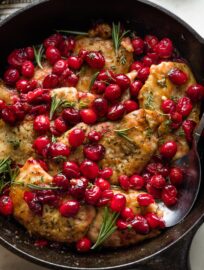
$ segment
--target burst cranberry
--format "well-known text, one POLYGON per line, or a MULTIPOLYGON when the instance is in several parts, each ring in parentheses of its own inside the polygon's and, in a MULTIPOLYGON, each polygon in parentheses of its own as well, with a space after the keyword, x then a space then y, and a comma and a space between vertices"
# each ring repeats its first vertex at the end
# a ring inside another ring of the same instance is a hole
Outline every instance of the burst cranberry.
POLYGON ((69 38, 65 38, 60 44, 59 47, 60 53, 61 51, 62 56, 67 57, 68 57, 73 50, 74 50, 75 46, 75 42, 74 38, 70 37, 67 37, 69 38))
POLYGON ((84 123, 92 125, 93 124, 97 121, 97 116, 94 110, 92 109, 83 109, 80 111, 80 115, 82 119, 82 120, 84 123))
POLYGON ((195 102, 202 100, 204 97, 204 87, 202 85, 198 84, 194 84, 190 86, 189 86, 187 90, 186 91, 187 94, 190 99, 195 102))
POLYGON ((132 100, 127 100, 122 104, 124 104, 126 112, 128 113, 138 109, 139 107, 137 103, 138 102, 136 102, 132 100))
POLYGON ((98 165, 94 162, 89 160, 85 160, 81 163, 80 168, 80 170, 83 175, 89 179, 93 179, 97 177, 98 176, 98 172, 99 170, 98 165))
POLYGON ((91 242, 89 238, 85 237, 81 238, 81 239, 77 241, 76 246, 77 251, 80 252, 88 252, 91 248, 91 242))
POLYGON ((36 138, 33 143, 33 148, 36 150, 37 154, 45 156, 47 150, 46 150, 49 145, 51 142, 48 138, 47 136, 41 136, 37 138, 36 138))
POLYGON ((41 115, 37 116, 34 120, 33 124, 34 130, 35 130, 39 132, 45 132, 49 130, 50 126, 50 121, 48 116, 44 115, 41 115))
POLYGON ((88 52, 88 51, 84 49, 80 49, 79 53, 78 54, 79 57, 83 60, 84 60, 88 52))
POLYGON ((91 187, 86 189, 85 194, 85 199, 86 203, 87 203, 91 205, 95 205, 98 201, 101 195, 101 191, 99 187, 95 185, 94 185, 91 187))
POLYGON ((148 67, 144 67, 142 68, 138 71, 138 75, 137 78, 143 82, 146 81, 150 73, 150 68, 148 67))
POLYGON ((8 216, 12 214, 13 212, 13 203, 10 197, 5 195, 4 195, 0 197, 0 214, 5 215, 3 216, 8 216))
POLYGON ((97 94, 103 94, 106 88, 106 83, 101 81, 95 81, 91 89, 91 91, 97 94))
POLYGON ((58 206, 59 200, 58 196, 56 196, 55 192, 52 190, 37 190, 36 193, 37 198, 38 202, 40 202, 42 204, 47 204, 51 206, 56 206, 54 207, 58 206))
POLYGON ((55 34, 54 34, 45 39, 43 43, 44 47, 47 48, 51 46, 56 47, 58 47, 63 38, 61 34, 57 33, 55 34))
POLYGON ((48 164, 43 160, 38 159, 37 161, 43 169, 43 170, 48 171, 49 169, 48 164))
POLYGON ((177 190, 174 186, 169 184, 170 185, 166 185, 162 191, 162 200, 167 206, 171 206, 176 204, 177 202, 177 190))
POLYGON ((130 83, 130 80, 127 75, 123 74, 117 74, 116 76, 115 74, 115 78, 114 76, 117 85, 119 85, 119 86, 123 92, 125 90, 129 87, 130 83))
POLYGON ((110 70, 101 70, 98 75, 97 78, 97 80, 106 82, 110 83, 114 83, 115 81, 114 77, 114 73, 110 70))
POLYGON ((14 125, 16 121, 16 116, 13 111, 12 111, 10 107, 6 106, 6 107, 2 109, 1 114, 2 119, 7 123, 11 125, 14 125))
POLYGON ((38 215, 42 215, 42 206, 39 202, 37 197, 35 193, 27 191, 25 191, 23 197, 29 208, 34 214, 38 215))
POLYGON ((93 109, 99 117, 101 117, 105 116, 108 110, 108 103, 106 99, 102 97, 98 97, 100 98, 97 98, 93 101, 92 106, 93 109))
POLYGON ((150 229, 146 219, 143 216, 139 215, 135 215, 135 217, 131 222, 132 227, 137 233, 142 234, 148 234, 150 229))
POLYGON ((141 81, 137 80, 134 81, 134 82, 130 84, 130 93, 131 97, 137 98, 138 95, 141 88, 142 88, 143 84, 141 81))
POLYGON ((142 59, 142 61, 144 65, 145 66, 149 67, 154 63, 152 58, 146 55, 146 57, 145 55, 142 59))
POLYGON ((174 157, 177 151, 177 145, 175 141, 169 141, 165 143, 160 147, 160 153, 163 157, 168 158, 170 159, 174 157))
POLYGON ((165 59, 171 57, 173 50, 173 46, 172 41, 168 38, 163 38, 162 40, 153 47, 154 51, 157 53, 160 58, 164 58, 165 59))
POLYGON ((105 59, 103 55, 99 52, 95 51, 91 51, 87 53, 85 59, 88 64, 91 67, 96 69, 100 69, 104 67, 105 63, 105 59))
POLYGON ((59 79, 57 75, 53 74, 50 74, 46 76, 43 81, 43 88, 51 88, 49 89, 55 88, 57 87, 59 83, 59 79))
POLYGON ((184 72, 181 70, 177 68, 172 69, 169 73, 168 76, 172 83, 173 83, 177 85, 182 85, 186 83, 188 79, 188 75, 184 72))
POLYGON ((171 184, 175 185, 176 186, 180 185, 183 181, 184 175, 183 176, 183 172, 180 168, 176 167, 174 167, 170 169, 170 173, 169 176, 171 184))
POLYGON ((59 187, 64 190, 68 190, 68 189, 70 185, 69 181, 66 177, 65 175, 60 173, 61 174, 58 174, 54 176, 52 181, 54 185, 55 186, 59 187))
POLYGON ((130 184, 133 188, 134 189, 138 190, 142 189, 145 183, 144 179, 139 175, 132 175, 129 179, 130 184))
POLYGON ((75 179, 71 179, 70 182, 71 185, 69 190, 70 194, 71 195, 75 198, 78 199, 82 199, 84 197, 86 188, 87 188, 88 184, 88 180, 86 178, 82 177, 75 179))
POLYGON ((130 184, 129 177, 126 175, 120 175, 118 179, 120 185, 122 189, 126 190, 126 191, 130 188, 130 184))
POLYGON ((123 194, 117 193, 119 194, 114 194, 110 202, 110 207, 112 211, 116 212, 120 212, 125 208, 126 202, 126 198, 123 194))
POLYGON ((178 113, 179 112, 183 117, 187 117, 190 113, 192 110, 193 106, 190 99, 187 97, 183 97, 179 99, 177 105, 176 109, 178 113))
POLYGON ((78 110, 74 108, 68 108, 64 110, 63 111, 62 116, 65 121, 67 121, 67 123, 73 125, 78 124, 81 120, 81 119, 80 115, 79 110, 78 110))
POLYGON ((124 230, 128 228, 128 223, 125 221, 121 219, 118 219, 116 223, 117 229, 120 230, 124 230))
POLYGON ((49 105, 47 104, 44 104, 40 105, 36 105, 31 107, 29 113, 32 115, 38 115, 48 113, 49 107, 49 105))
POLYGON ((16 88, 19 92, 26 93, 28 92, 28 86, 29 84, 27 80, 25 79, 19 79, 16 83, 16 88))
POLYGON ((101 140, 102 136, 103 135, 99 132, 95 130, 93 130, 89 132, 88 135, 88 139, 92 142, 97 142, 101 140))
POLYGON ((26 46, 25 51, 27 55, 28 60, 32 60, 30 61, 34 60, 35 54, 34 56, 34 51, 33 47, 27 47, 26 46))
POLYGON ((103 191, 109 189, 110 189, 110 183, 106 180, 102 178, 97 178, 94 183, 95 185, 99 187, 101 191, 103 191))
POLYGON ((3 77, 6 84, 11 86, 15 85, 15 84, 18 80, 20 76, 18 70, 14 68, 8 68, 5 72, 3 77))
POLYGON ((109 179, 112 175, 113 174, 113 170, 112 169, 107 167, 108 168, 104 168, 100 170, 99 171, 98 176, 105 179, 109 179))
POLYGON ((144 39, 146 49, 148 52, 152 52, 155 45, 158 44, 159 41, 157 37, 152 35, 146 35, 144 39))
POLYGON ((64 201, 61 205, 59 209, 60 214, 65 217, 72 217, 76 215, 79 211, 80 207, 79 202, 75 200, 66 200, 68 201, 64 201))
POLYGON ((69 148, 64 144, 59 142, 55 142, 57 143, 52 143, 49 148, 49 152, 51 156, 51 157, 55 158, 60 156, 67 157, 69 156, 70 152, 69 148))
POLYGON ((109 189, 104 190, 101 194, 101 196, 97 203, 97 206, 100 207, 101 207, 108 204, 112 198, 113 196, 113 191, 109 189))
POLYGON ((62 171, 69 179, 74 178, 78 178, 80 174, 79 170, 79 166, 77 165, 78 164, 72 161, 67 161, 63 163, 62 171))
POLYGON ((52 65, 56 63, 61 57, 60 51, 55 47, 51 46, 49 46, 46 50, 45 55, 46 53, 46 58, 52 65))
POLYGON ((137 71, 138 71, 142 68, 144 67, 143 63, 139 61, 136 61, 132 63, 130 67, 130 71, 136 70, 137 71))
POLYGON ((118 120, 122 118, 125 112, 125 108, 123 104, 119 103, 115 105, 114 105, 110 107, 109 106, 107 117, 109 120, 114 121, 118 120))
POLYGON ((120 213, 122 218, 125 220, 131 221, 130 220, 134 219, 134 215, 135 217, 133 210, 131 208, 127 207, 126 207, 120 212, 122 213, 120 213))
POLYGON ((150 184, 154 187, 158 189, 162 189, 166 184, 166 182, 163 176, 159 174, 157 174, 153 176, 152 177, 150 181, 150 184))
POLYGON ((29 78, 33 77, 34 73, 34 66, 32 62, 30 61, 26 61, 22 64, 21 71, 23 76, 27 78, 29 78))
POLYGON ((84 148, 84 154, 86 158, 91 160, 94 161, 98 161, 102 159, 103 159, 103 158, 105 154, 105 149, 103 145, 99 144, 89 144, 91 145, 86 145, 84 148))
POLYGON ((57 75, 61 75, 63 72, 68 66, 68 64, 66 60, 61 59, 56 62, 55 63, 52 69, 52 72, 57 75))
POLYGON ((28 55, 25 49, 17 49, 13 51, 9 54, 8 59, 8 63, 12 66, 18 68, 22 66, 20 65, 22 65, 24 61, 28 60, 28 55))
POLYGON ((148 224, 149 225, 151 229, 160 229, 165 227, 165 224, 163 220, 158 217, 155 213, 147 213, 145 216, 146 219, 148 224))
POLYGON ((121 94, 121 88, 116 84, 110 84, 110 85, 106 87, 104 96, 107 100, 112 101, 116 100, 116 99, 120 98, 121 94))
POLYGON ((150 183, 147 183, 146 185, 146 189, 148 193, 152 195, 155 199, 160 199, 161 197, 161 189, 154 188, 150 183))
POLYGON ((140 194, 137 196, 137 200, 140 206, 145 206, 145 207, 150 205, 150 204, 154 203, 154 200, 152 195, 150 194, 142 193, 144 194, 140 194))
POLYGON ((69 134, 68 141, 69 139, 69 144, 73 147, 77 147, 81 145, 81 143, 82 145, 85 139, 85 134, 83 130, 78 128, 76 128, 72 130, 69 134))
POLYGON ((47 89, 38 88, 33 91, 29 92, 28 93, 26 97, 27 97, 27 102, 34 104, 45 103, 50 103, 51 100, 50 91, 47 89))
POLYGON ((170 99, 165 99, 167 100, 162 101, 161 108, 164 113, 168 114, 174 112, 176 108, 176 105, 174 101, 170 99))
POLYGON ((72 69, 76 69, 74 70, 80 69, 81 65, 82 65, 83 61, 82 59, 76 56, 70 56, 67 61, 68 61, 68 66, 72 69))
POLYGON ((138 55, 142 54, 144 50, 144 41, 139 37, 135 37, 132 41, 132 45, 134 49, 135 54, 138 55))
POLYGON ((196 124, 197 123, 192 120, 185 120, 182 125, 182 127, 184 131, 186 138, 186 140, 190 143, 192 142, 193 138, 193 132, 196 125, 196 124))
POLYGON ((149 183, 150 180, 152 175, 151 174, 151 173, 144 171, 146 172, 143 172, 141 176, 142 176, 145 181, 145 184, 149 183))
POLYGON ((55 119, 54 124, 54 128, 60 133, 65 133, 63 132, 67 131, 68 127, 67 125, 62 117, 59 117, 55 119))

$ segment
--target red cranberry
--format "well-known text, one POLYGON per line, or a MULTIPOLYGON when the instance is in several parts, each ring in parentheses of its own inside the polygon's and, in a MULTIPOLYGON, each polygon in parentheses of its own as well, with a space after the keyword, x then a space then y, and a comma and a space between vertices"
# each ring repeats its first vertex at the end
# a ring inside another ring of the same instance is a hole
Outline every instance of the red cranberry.
POLYGON ((75 197, 73 198, 82 199, 85 195, 85 191, 88 185, 88 180, 86 178, 82 177, 81 177, 77 179, 71 179, 70 182, 71 185, 69 191, 71 196, 75 197))
POLYGON ((106 83, 101 81, 95 81, 91 89, 91 92, 93 92, 97 94, 103 94, 106 88, 106 83))
POLYGON ((77 85, 79 78, 76 74, 72 72, 68 77, 65 84, 64 85, 68 87, 75 87, 77 85))
POLYGON ((115 78, 114 76, 117 86, 118 84, 122 91, 127 90, 130 84, 130 80, 127 75, 123 74, 117 74, 116 76, 115 74, 115 78))
POLYGON ((35 70, 33 63, 30 61, 26 61, 22 64, 21 71, 23 76, 29 78, 33 77, 34 73, 34 68, 35 70))
POLYGON ((55 119, 54 123, 54 127, 59 133, 63 133, 67 131, 68 127, 63 118, 61 117, 59 117, 55 119))
POLYGON ((27 55, 28 60, 29 60, 33 61, 35 56, 34 55, 34 51, 33 47, 27 47, 26 46, 25 51, 27 55))
POLYGON ((192 142, 193 138, 193 132, 196 125, 196 124, 197 123, 192 120, 185 120, 182 125, 182 127, 184 131, 186 138, 186 140, 190 143, 192 142))
POLYGON ((57 33, 55 34, 54 34, 45 39, 43 43, 44 47, 47 48, 51 46, 56 47, 58 47, 63 38, 61 34, 57 33))
POLYGON ((80 206, 78 201, 74 200, 66 200, 68 201, 64 201, 61 205, 59 209, 60 214, 65 217, 72 217, 76 215, 79 211, 80 206))
POLYGON ((126 202, 126 198, 123 194, 117 193, 119 194, 114 194, 110 202, 110 209, 115 212, 120 212, 125 208, 126 202))
POLYGON ((81 120, 81 119, 80 115, 79 110, 78 110, 74 108, 68 108, 64 110, 63 111, 62 116, 65 121, 67 121, 68 124, 74 125, 78 124, 81 120))
POLYGON ((55 158, 61 156, 68 157, 70 153, 70 151, 68 147, 64 144, 59 142, 55 142, 57 143, 52 143, 49 148, 49 152, 51 156, 51 157, 55 158))
POLYGON ((158 44, 159 41, 157 37, 152 35, 146 35, 144 39, 145 43, 146 50, 150 52, 152 52, 155 45, 158 44))
POLYGON ((166 184, 166 182, 163 176, 159 174, 157 174, 153 176, 152 177, 150 181, 150 184, 154 187, 160 189, 162 189, 166 184))
POLYGON ((62 56, 67 57, 68 57, 73 50, 74 50, 76 42, 75 44, 75 42, 74 38, 70 37, 67 38, 66 38, 60 43, 59 47, 60 53, 61 51, 62 56))
POLYGON ((173 68, 168 74, 169 78, 171 81, 173 83, 177 85, 182 85, 186 83, 188 79, 188 75, 184 72, 181 70, 177 68, 173 68))
POLYGON ((37 153, 38 154, 44 156, 46 156, 47 150, 47 148, 51 142, 48 138, 47 136, 41 136, 37 138, 36 138, 33 143, 33 147, 37 153))
POLYGON ((187 117, 190 113, 192 110, 193 106, 190 99, 187 97, 183 97, 179 99, 177 105, 176 109, 178 113, 179 112, 183 117, 187 117))
POLYGON ((85 59, 88 64, 89 65, 93 68, 98 69, 100 69, 104 67, 105 63, 105 59, 103 55, 99 52, 95 51, 91 51, 87 53, 85 59))
POLYGON ((103 145, 99 144, 89 144, 91 145, 86 145, 84 148, 84 154, 87 159, 94 161, 98 161, 102 159, 103 159, 103 158, 105 154, 105 149, 103 145))
POLYGON ((37 161, 43 170, 48 171, 49 169, 48 164, 43 160, 38 159, 37 161))
POLYGON ((50 126, 50 121, 48 116, 44 115, 39 115, 34 119, 33 126, 35 131, 41 132, 45 132, 49 130, 50 126))
POLYGON ((157 53, 160 58, 164 58, 165 59, 171 57, 173 50, 173 46, 172 41, 168 38, 163 38, 162 40, 153 47, 155 52, 157 53))
POLYGON ((46 103, 50 103, 51 100, 50 91, 47 89, 38 88, 33 91, 29 92, 28 92, 26 101, 33 104, 46 103))
POLYGON ((172 185, 168 184, 170 185, 166 185, 162 191, 162 200, 167 206, 171 206, 176 204, 177 202, 177 192, 176 188, 172 185))
POLYGON ((55 63, 52 69, 52 72, 57 75, 61 75, 63 72, 68 66, 68 64, 66 60, 61 59, 56 62, 55 63))
POLYGON ((28 55, 25 49, 16 49, 10 53, 8 57, 8 63, 12 66, 18 68, 22 66, 20 65, 22 65, 24 61, 28 60, 28 55))
POLYGON ((132 175, 129 179, 129 181, 131 185, 133 188, 134 189, 138 190, 142 189, 145 183, 144 178, 143 180, 142 176, 138 175, 132 175))
POLYGON ((127 100, 122 104, 124 104, 126 112, 129 113, 133 111, 138 109, 139 107, 137 103, 138 102, 136 102, 132 100, 127 100))
POLYGON ((79 57, 83 60, 84 60, 88 52, 88 51, 84 49, 80 49, 79 53, 78 54, 79 57))
POLYGON ((145 55, 142 59, 142 61, 144 65, 145 66, 149 67, 154 63, 152 58, 146 55, 146 57, 145 55))
POLYGON ((57 197, 53 190, 37 190, 36 193, 37 198, 38 202, 40 202, 42 204, 48 204, 48 205, 57 207, 59 202, 59 200, 58 195, 57 197))
POLYGON ((112 175, 113 174, 113 170, 111 168, 105 167, 107 168, 104 168, 100 170, 99 169, 98 176, 105 179, 109 179, 112 175))
POLYGON ((68 190, 68 189, 70 185, 69 181, 66 177, 65 175, 60 173, 61 174, 58 174, 53 177, 53 181, 52 181, 55 187, 56 186, 62 188, 64 190, 68 190))
POLYGON ((117 229, 120 230, 124 230, 128 228, 128 223, 125 221, 121 219, 118 219, 116 222, 117 229))
POLYGON ((49 46, 46 50, 45 55, 46 53, 46 58, 52 65, 56 63, 61 57, 60 51, 55 47, 51 46, 49 46))
POLYGON ((105 116, 108 110, 108 104, 107 100, 102 97, 98 97, 100 98, 97 98, 93 101, 92 106, 93 109, 99 117, 101 117, 105 116))
POLYGON ((85 134, 83 130, 78 128, 76 128, 72 130, 69 134, 68 141, 69 139, 69 144, 73 147, 77 147, 81 145, 81 143, 82 145, 85 139, 85 134))
POLYGON ((98 176, 98 172, 99 170, 98 165, 94 162, 89 160, 85 160, 81 163, 80 168, 80 170, 83 175, 89 179, 93 179, 97 177, 98 176))
POLYGON ((149 183, 150 180, 152 175, 148 172, 144 171, 146 172, 143 172, 141 176, 142 176, 145 181, 146 184, 149 183))
POLYGON ((165 227, 165 224, 163 220, 158 217, 155 213, 147 213, 145 216, 146 219, 148 224, 149 225, 151 229, 161 229, 165 227))
POLYGON ((122 118, 125 112, 125 108, 123 104, 119 103, 115 105, 111 105, 113 106, 109 107, 107 117, 109 120, 114 121, 118 120, 122 118))
POLYGON ((142 88, 143 84, 141 81, 137 80, 134 81, 134 82, 130 84, 130 93, 131 97, 136 98, 137 98, 138 95, 141 88, 142 88))
POLYGON ((150 204, 154 203, 154 200, 152 195, 150 194, 142 193, 144 194, 140 194, 137 196, 137 200, 140 206, 145 206, 145 207, 150 205, 150 204))
POLYGON ((91 242, 89 238, 85 237, 81 238, 81 239, 77 241, 76 246, 77 251, 80 252, 88 252, 91 248, 91 242))
POLYGON ((93 124, 97 121, 97 116, 94 110, 92 109, 83 109, 80 111, 80 115, 82 119, 82 120, 84 123, 92 125, 93 124))
POLYGON ((142 68, 138 71, 138 75, 137 78, 143 82, 146 81, 150 73, 150 68, 148 67, 144 67, 142 68))
POLYGON ((4 195, 0 197, 0 214, 5 215, 3 216, 8 216, 12 214, 13 212, 13 203, 10 197, 5 195, 4 195))
POLYGON ((110 83, 114 83, 115 82, 115 78, 113 77, 115 77, 114 73, 110 70, 101 70, 98 75, 97 78, 97 80, 106 82, 110 83))
POLYGON ((174 112, 176 108, 176 105, 174 101, 170 99, 165 99, 167 100, 162 101, 161 108, 164 113, 168 114, 174 112))
POLYGON ((121 94, 121 88, 116 84, 111 84, 106 87, 104 96, 107 100, 112 101, 116 100, 116 99, 120 98, 121 94))
POLYGON ((99 187, 95 185, 94 185, 91 187, 86 189, 85 194, 85 199, 86 203, 90 204, 91 205, 95 205, 98 201, 101 196, 101 191, 99 187))
POLYGON ((136 61, 132 63, 130 67, 130 71, 136 70, 137 71, 138 71, 142 68, 144 67, 143 63, 139 61, 136 61))
POLYGON ((174 157, 177 151, 177 145, 175 141, 169 141, 165 143, 160 147, 160 153, 163 157, 168 158, 170 159, 174 157))
POLYGON ((102 136, 103 135, 99 132, 95 130, 93 130, 89 132, 88 135, 88 139, 92 142, 97 142, 101 140, 102 136))
POLYGON ((5 72, 3 76, 4 80, 6 84, 11 86, 15 85, 15 84, 18 80, 20 76, 18 70, 14 68, 8 68, 5 72))
POLYGON ((152 195, 155 199, 160 199, 161 197, 161 189, 154 188, 150 183, 147 183, 146 185, 146 189, 148 193, 152 195))
POLYGON ((32 115, 38 115, 48 113, 49 107, 49 105, 47 104, 44 104, 40 105, 36 105, 31 107, 29 113, 32 115))
POLYGON ((103 191, 109 189, 110 189, 110 183, 106 180, 102 178, 97 178, 94 183, 95 185, 99 187, 101 191, 103 191))
POLYGON ((139 215, 135 215, 135 217, 131 222, 132 227, 136 232, 140 234, 144 234, 144 235, 149 233, 150 229, 146 219, 143 216, 139 215))
POLYGON ((46 76, 43 81, 43 88, 51 88, 49 89, 55 88, 57 87, 59 83, 59 79, 57 75, 53 74, 50 74, 46 76))
POLYGON ((77 165, 78 164, 72 161, 67 161, 63 163, 62 171, 69 179, 74 178, 78 178, 80 174, 79 170, 79 166, 77 165))
POLYGON ((118 179, 120 185, 122 189, 127 191, 130 187, 130 183, 129 178, 127 175, 120 175, 118 179))
POLYGON ((176 167, 174 167, 170 169, 170 173, 169 176, 171 184, 175 185, 176 186, 180 185, 183 181, 184 175, 183 176, 183 172, 180 168, 176 167))
POLYGON ((82 67, 83 60, 80 58, 76 56, 70 56, 67 61, 68 61, 68 65, 70 68, 75 70, 80 69, 81 65, 82 67))
POLYGON ((1 98, 0 100, 0 111, 4 109, 6 106, 5 100, 4 102, 1 98))
POLYGON ((43 239, 39 240, 36 240, 34 244, 34 246, 39 248, 43 248, 48 246, 48 241, 43 239))
POLYGON ((129 220, 127 221, 133 220, 135 215, 134 214, 133 210, 131 208, 127 207, 125 207, 121 212, 120 214, 121 216, 124 220, 129 220))
POLYGON ((170 116, 171 118, 172 124, 171 122, 171 127, 174 129, 176 129, 181 125, 182 121, 182 115, 180 113, 176 112, 172 112, 170 116))
POLYGON ((19 92, 26 93, 28 92, 28 89, 27 91, 29 83, 28 82, 26 79, 19 79, 16 83, 16 88, 19 92))
POLYGON ((202 100, 204 97, 204 87, 202 85, 198 84, 194 84, 190 86, 189 86, 187 90, 186 91, 187 96, 193 101, 196 102, 202 100))
POLYGON ((42 214, 42 206, 38 200, 38 199, 35 193, 27 191, 24 192, 24 197, 23 197, 29 208, 34 214, 39 215, 41 216, 42 214))
POLYGON ((8 107, 3 108, 1 112, 1 116, 3 120, 7 123, 11 125, 14 125, 16 122, 16 116, 13 111, 12 111, 10 107, 6 106, 8 107))
POLYGON ((134 49, 135 54, 138 55, 142 54, 144 50, 144 41, 139 37, 135 37, 132 41, 132 45, 134 49))
POLYGON ((99 200, 98 199, 97 206, 100 207, 101 207, 108 204, 112 198, 113 196, 113 191, 109 189, 107 189, 103 191, 99 200))

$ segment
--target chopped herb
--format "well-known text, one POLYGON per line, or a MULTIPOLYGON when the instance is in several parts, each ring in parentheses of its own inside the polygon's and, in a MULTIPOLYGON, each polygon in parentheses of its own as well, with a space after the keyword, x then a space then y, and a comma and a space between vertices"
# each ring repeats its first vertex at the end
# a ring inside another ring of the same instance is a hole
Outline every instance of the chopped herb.
POLYGON ((135 127, 132 127, 130 128, 118 130, 114 130, 117 134, 118 136, 122 137, 128 141, 132 143, 134 143, 134 141, 130 138, 128 137, 127 132, 135 127))
POLYGON ((127 61, 125 55, 123 53, 120 58, 120 63, 123 65, 125 65, 127 61))
POLYGON ((118 52, 122 38, 127 34, 131 31, 130 30, 126 31, 122 31, 121 27, 120 22, 117 24, 113 23, 112 26, 112 38, 115 51, 115 54, 118 55, 118 52))
POLYGON ((69 107, 73 107, 75 106, 75 102, 69 102, 65 100, 61 100, 54 95, 52 98, 50 113, 50 119, 52 119, 55 112, 61 109, 69 107))
POLYGON ((171 96, 170 99, 171 99, 175 102, 177 102, 178 101, 178 97, 176 96, 171 96))
POLYGON ((8 157, 5 159, 0 160, 0 175, 1 173, 5 173, 9 172, 9 168, 10 168, 11 161, 9 157, 8 157))
POLYGON ((150 138, 153 134, 153 130, 151 128, 147 128, 146 131, 146 137, 150 138))
POLYGON ((167 87, 166 80, 165 76, 164 78, 163 78, 159 80, 157 80, 157 84, 161 87, 163 87, 161 88, 167 87))
POLYGON ((176 134, 177 136, 181 137, 185 137, 185 133, 183 129, 179 129, 176 134))
POLYGON ((44 52, 44 50, 43 45, 39 45, 41 46, 33 46, 34 52, 35 60, 38 66, 42 69, 43 69, 42 62, 41 63, 44 52))
POLYGON ((79 109, 83 109, 88 107, 89 104, 82 101, 80 101, 78 105, 79 107, 79 109))
POLYGON ((68 159, 64 156, 60 155, 58 156, 53 158, 53 160, 57 162, 65 161, 68 159))
POLYGON ((26 184, 27 187, 31 189, 38 190, 55 190, 60 188, 56 186, 41 186, 33 184, 26 184))
POLYGON ((111 66, 110 68, 115 71, 116 70, 116 66, 111 66))
POLYGON ((71 30, 56 30, 57 32, 70 34, 73 35, 82 35, 87 36, 88 34, 88 32, 75 31, 71 30))
POLYGON ((14 150, 18 149, 20 145, 20 141, 17 139, 15 140, 9 140, 8 142, 12 145, 14 150))
POLYGON ((160 137, 158 141, 159 145, 161 145, 165 143, 165 139, 162 137, 160 137))
POLYGON ((56 141, 56 137, 53 135, 52 134, 51 141, 53 143, 57 142, 56 141))
POLYGON ((105 206, 104 211, 103 220, 99 234, 96 243, 90 248, 93 249, 94 249, 98 247, 107 239, 115 232, 117 228, 116 225, 116 221, 119 215, 119 213, 115 212, 110 212, 110 211, 107 206, 106 208, 105 206))
POLYGON ((91 90, 92 86, 93 86, 96 79, 99 73, 100 72, 96 72, 93 76, 90 83, 89 88, 89 92, 91 90))
POLYGON ((144 104, 145 108, 150 109, 154 109, 153 104, 153 100, 154 102, 153 98, 153 94, 151 91, 146 98, 145 103, 144 104))

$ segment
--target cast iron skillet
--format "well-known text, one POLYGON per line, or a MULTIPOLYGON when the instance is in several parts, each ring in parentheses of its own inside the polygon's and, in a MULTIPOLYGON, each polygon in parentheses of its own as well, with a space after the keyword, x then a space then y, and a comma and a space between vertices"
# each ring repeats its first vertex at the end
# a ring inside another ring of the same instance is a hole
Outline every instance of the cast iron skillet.
MULTIPOLYGON (((195 74, 198 80, 202 82, 204 71, 204 40, 188 25, 171 13, 156 5, 143 0, 128 0, 124 1, 106 0, 101 1, 81 0, 74 1, 68 0, 46 0, 39 1, 16 13, 0 24, 0 33, 1 71, 4 66, 5 58, 12 49, 15 48, 36 43, 53 31, 52 29, 87 30, 94 21, 101 19, 110 22, 119 20, 129 22, 129 28, 136 29, 140 34, 147 33, 152 33, 162 37, 168 36, 172 39, 185 58, 188 59, 195 74)), ((63 253, 49 248, 38 250, 33 246, 33 242, 25 232, 25 230, 12 219, 7 219, 0 217, 0 238, 1 244, 13 252, 25 258, 48 267, 58 269, 123 269, 127 268, 142 269, 155 256, 168 249, 164 254, 168 256, 170 249, 174 251, 175 243, 183 238, 189 232, 193 230, 201 224, 204 213, 204 189, 202 184, 198 198, 194 207, 188 216, 178 225, 163 232, 160 236, 156 238, 136 246, 114 250, 101 250, 100 252, 81 255, 70 250, 63 253)), ((184 250, 181 246, 179 251, 173 253, 178 256, 176 262, 176 256, 170 260, 166 259, 164 263, 168 261, 168 265, 158 263, 158 260, 154 260, 154 263, 149 264, 148 269, 173 269, 184 270, 186 265, 181 262, 180 256, 184 250)), ((200 146, 199 149, 204 148, 200 146)))

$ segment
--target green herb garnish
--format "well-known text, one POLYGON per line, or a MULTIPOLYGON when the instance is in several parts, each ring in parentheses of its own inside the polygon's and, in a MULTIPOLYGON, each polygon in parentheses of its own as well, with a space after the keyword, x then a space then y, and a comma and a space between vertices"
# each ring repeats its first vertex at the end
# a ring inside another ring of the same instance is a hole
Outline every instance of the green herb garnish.
POLYGON ((34 52, 35 60, 38 66, 42 69, 43 69, 42 62, 42 58, 44 53, 44 49, 43 45, 39 45, 41 46, 33 46, 34 52))
POLYGON ((92 86, 93 86, 96 79, 99 73, 100 72, 98 72, 94 73, 94 75, 92 77, 89 87, 89 92, 91 90, 92 86))
POLYGON ((50 119, 52 119, 55 112, 61 109, 63 109, 69 107, 73 107, 75 106, 75 102, 69 102, 65 100, 61 100, 54 95, 52 98, 50 113, 50 119))
POLYGON ((126 58, 124 54, 122 54, 120 58, 120 63, 123 65, 125 65, 127 62, 126 58))
POLYGON ((130 30, 124 31, 122 31, 121 27, 120 22, 117 24, 113 23, 112 26, 112 38, 115 51, 116 57, 118 54, 118 52, 122 38, 127 34, 131 31, 130 30))
POLYGON ((15 140, 9 140, 8 142, 12 145, 14 150, 17 150, 18 149, 20 145, 20 141, 17 139, 15 140))
POLYGON ((151 91, 146 98, 146 99, 144 103, 145 108, 150 109, 154 109, 153 104, 154 99, 153 98, 153 94, 151 91))
POLYGON ((157 84, 161 87, 163 87, 161 88, 167 87, 166 80, 165 76, 164 78, 157 80, 157 84))
POLYGON ((33 184, 28 184, 24 185, 31 189, 38 190, 55 190, 60 188, 56 186, 41 186, 33 184))
POLYGON ((119 136, 125 139, 131 143, 135 143, 134 142, 131 138, 128 137, 128 131, 134 128, 135 127, 132 127, 130 128, 118 130, 114 130, 117 134, 119 136))
POLYGON ((65 33, 73 35, 79 35, 88 36, 88 32, 75 31, 71 30, 55 30, 60 33, 65 33))

